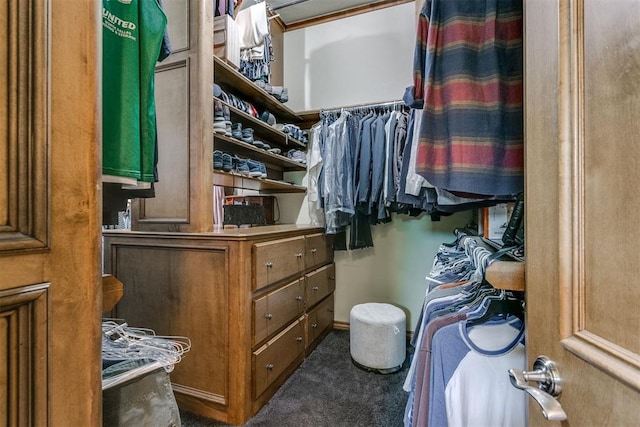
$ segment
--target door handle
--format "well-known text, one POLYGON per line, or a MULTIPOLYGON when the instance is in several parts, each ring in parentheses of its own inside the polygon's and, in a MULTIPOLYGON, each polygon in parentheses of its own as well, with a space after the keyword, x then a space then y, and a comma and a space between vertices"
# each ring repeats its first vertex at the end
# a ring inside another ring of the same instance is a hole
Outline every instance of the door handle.
POLYGON ((555 398, 561 394, 561 378, 559 375, 556 364, 546 356, 539 356, 533 364, 534 371, 523 371, 512 369, 508 370, 511 383, 514 387, 523 390, 531 396, 538 404, 541 408, 544 416, 547 420, 556 421, 563 421, 567 419, 567 416, 560 404, 555 398), (538 387, 533 387, 528 384, 528 381, 534 381, 538 382, 538 387))

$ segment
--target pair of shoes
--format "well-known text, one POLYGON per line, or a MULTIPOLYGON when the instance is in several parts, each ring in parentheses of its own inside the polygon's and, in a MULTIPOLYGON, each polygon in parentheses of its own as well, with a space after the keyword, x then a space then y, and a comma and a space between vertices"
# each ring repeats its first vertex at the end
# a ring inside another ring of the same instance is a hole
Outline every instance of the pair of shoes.
POLYGON ((223 105, 223 116, 225 120, 225 134, 226 136, 230 136, 232 135, 231 130, 231 124, 232 126, 230 111, 229 107, 227 105, 223 105))
POLYGON ((252 143, 255 147, 263 149, 266 149, 266 147, 270 147, 270 146, 262 141, 258 140, 253 140, 253 143, 252 143))
POLYGON ((228 96, 229 104, 238 109, 256 118, 260 117, 254 105, 247 101, 243 101, 236 96, 232 94, 228 96))
POLYGON ((279 98, 276 98, 282 103, 286 103, 288 100, 288 90, 287 88, 283 88, 282 92, 279 98))
POLYGON ((254 140, 253 136, 254 132, 255 131, 251 128, 244 128, 243 130, 242 128, 241 140, 247 143, 252 144, 253 144, 254 140))
POLYGON ((219 101, 217 99, 214 103, 214 122, 213 127, 215 132, 217 133, 226 134, 226 121, 223 109, 223 104, 219 101))
POLYGON ((244 175, 249 175, 249 170, 248 161, 247 159, 243 159, 236 156, 235 155, 232 159, 232 170, 233 170, 238 173, 244 175))
POLYGON ((287 152, 287 157, 291 159, 300 163, 305 164, 307 163, 306 157, 306 153, 302 151, 294 149, 292 149, 287 152))
POLYGON ((222 170, 229 173, 232 169, 232 158, 230 154, 217 150, 215 150, 214 153, 213 165, 214 169, 222 170))
POLYGON ((242 124, 240 123, 235 123, 231 125, 231 127, 232 137, 237 139, 240 140, 242 139, 242 124))
POLYGON ((285 124, 282 130, 284 133, 288 134, 299 141, 302 141, 304 137, 304 132, 297 125, 289 124, 285 124))
POLYGON ((216 113, 214 120, 213 128, 215 133, 222 134, 226 134, 227 132, 227 127, 226 122, 223 116, 216 113))
POLYGON ((264 163, 260 162, 250 159, 248 159, 247 162, 249 169, 249 176, 254 177, 266 178, 267 176, 267 172, 264 163))
POLYGON ((272 86, 270 91, 267 90, 268 94, 269 93, 279 101, 282 103, 286 103, 288 100, 288 90, 286 87, 280 86, 272 86))
POLYGON ((274 126, 276 123, 275 115, 266 110, 260 115, 259 119, 264 122, 272 126, 274 126))

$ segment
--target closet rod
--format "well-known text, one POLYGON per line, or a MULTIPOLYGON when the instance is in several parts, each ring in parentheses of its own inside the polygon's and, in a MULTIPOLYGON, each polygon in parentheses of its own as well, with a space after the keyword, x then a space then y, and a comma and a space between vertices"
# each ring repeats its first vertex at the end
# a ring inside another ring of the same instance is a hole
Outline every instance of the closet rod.
POLYGON ((328 113, 337 113, 344 110, 348 110, 370 108, 374 108, 392 106, 405 106, 404 101, 400 100, 394 100, 396 101, 391 101, 374 103, 370 103, 358 104, 347 106, 339 107, 328 109, 321 109, 320 112, 321 114, 328 113))

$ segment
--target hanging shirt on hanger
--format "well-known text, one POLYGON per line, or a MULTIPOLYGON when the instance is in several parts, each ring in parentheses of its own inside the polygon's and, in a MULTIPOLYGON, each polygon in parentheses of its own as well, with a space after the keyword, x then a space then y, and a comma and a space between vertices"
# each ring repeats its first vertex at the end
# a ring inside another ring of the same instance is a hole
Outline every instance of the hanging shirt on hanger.
MULTIPOLYGON (((445 326, 435 333, 432 342, 432 369, 428 425, 474 426, 526 426, 526 394, 512 386, 506 373, 510 369, 525 369, 524 327, 520 322, 520 327, 516 329, 507 321, 483 324, 468 330, 463 322, 445 326), (505 375, 496 375, 503 371, 505 375)), ((422 425, 418 419, 415 425, 422 425)))
POLYGON ((307 187, 308 205, 309 211, 310 225, 317 226, 324 226, 325 222, 320 190, 320 179, 324 161, 322 156, 321 137, 321 123, 317 123, 311 128, 307 154, 308 183, 307 187))
POLYGON ((524 184, 523 117, 523 57, 522 0, 491 0, 481 1, 445 0, 426 0, 420 15, 414 60, 414 99, 424 99, 424 108, 419 133, 415 171, 422 176, 433 186, 455 192, 463 192, 484 195, 507 195, 521 193, 524 184))
POLYGON ((157 1, 144 1, 132 0, 126 3, 115 0, 103 0, 103 74, 103 174, 132 179, 134 181, 153 182, 156 153, 156 121, 154 91, 154 72, 156 63, 160 57, 162 43, 167 23, 166 17, 157 1))

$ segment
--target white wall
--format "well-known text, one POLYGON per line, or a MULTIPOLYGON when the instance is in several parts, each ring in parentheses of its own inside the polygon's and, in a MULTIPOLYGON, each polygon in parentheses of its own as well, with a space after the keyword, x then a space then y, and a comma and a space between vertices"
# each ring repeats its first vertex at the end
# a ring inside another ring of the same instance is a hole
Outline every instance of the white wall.
POLYGON ((412 63, 415 38, 414 3, 405 4, 284 33, 284 81, 289 90, 289 107, 296 111, 345 106, 357 103, 387 101, 401 99, 404 89, 412 83, 412 63))
MULTIPOLYGON (((285 33, 284 42, 284 83, 289 93, 288 106, 295 111, 311 110, 401 99, 405 88, 411 84, 413 54, 415 39, 415 5, 411 2, 360 15, 285 33)), ((393 215, 392 223, 372 227, 374 247, 351 251, 337 251, 335 257, 337 271, 335 321, 348 322, 351 306, 365 302, 390 302, 404 309, 407 314, 407 329, 413 330, 419 315, 426 287, 425 277, 428 273, 439 244, 453 240, 452 230, 469 222, 471 213, 465 213, 443 218, 441 222, 433 222, 425 215, 415 218, 404 215, 393 215)), ((307 200, 299 195, 279 196, 282 222, 308 223, 307 200)), ((305 178, 298 173, 287 178, 305 184, 305 178)))

